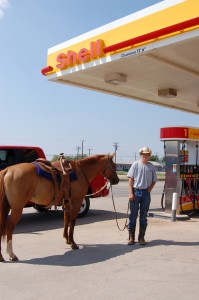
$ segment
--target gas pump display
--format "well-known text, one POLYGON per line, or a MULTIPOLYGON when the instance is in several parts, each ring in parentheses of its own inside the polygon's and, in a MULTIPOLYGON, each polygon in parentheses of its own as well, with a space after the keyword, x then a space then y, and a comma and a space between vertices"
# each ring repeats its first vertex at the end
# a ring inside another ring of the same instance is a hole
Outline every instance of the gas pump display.
POLYGON ((183 127, 167 127, 160 129, 160 139, 164 141, 165 159, 165 187, 164 191, 165 195, 165 211, 170 213, 172 205, 172 197, 173 193, 178 193, 178 200, 177 213, 199 213, 199 167, 198 163, 199 155, 198 151, 199 135, 199 128, 183 127))
POLYGON ((199 209, 199 166, 195 165, 186 165, 182 164, 181 166, 180 164, 180 176, 182 185, 181 188, 181 192, 179 200, 180 208, 181 211, 194 211, 199 209))

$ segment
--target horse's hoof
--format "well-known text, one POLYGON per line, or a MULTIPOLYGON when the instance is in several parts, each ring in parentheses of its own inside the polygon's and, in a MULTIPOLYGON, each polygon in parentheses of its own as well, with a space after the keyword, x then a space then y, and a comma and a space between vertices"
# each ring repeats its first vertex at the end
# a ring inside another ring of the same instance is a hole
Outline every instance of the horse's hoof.
POLYGON ((71 244, 72 251, 73 250, 78 250, 79 248, 77 244, 71 244))
POLYGON ((5 261, 3 257, 1 257, 0 260, 0 262, 4 262, 5 261))
POLYGON ((9 258, 10 261, 15 262, 13 261, 18 261, 18 257, 16 255, 14 256, 9 258))

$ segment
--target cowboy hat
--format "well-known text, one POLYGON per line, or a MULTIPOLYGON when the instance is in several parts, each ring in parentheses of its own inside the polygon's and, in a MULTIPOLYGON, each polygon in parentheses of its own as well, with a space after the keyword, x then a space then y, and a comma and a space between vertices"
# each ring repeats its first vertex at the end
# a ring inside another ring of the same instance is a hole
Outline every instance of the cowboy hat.
POLYGON ((151 157, 152 152, 150 148, 146 146, 145 146, 139 150, 139 154, 142 155, 140 154, 146 153, 150 154, 151 157))

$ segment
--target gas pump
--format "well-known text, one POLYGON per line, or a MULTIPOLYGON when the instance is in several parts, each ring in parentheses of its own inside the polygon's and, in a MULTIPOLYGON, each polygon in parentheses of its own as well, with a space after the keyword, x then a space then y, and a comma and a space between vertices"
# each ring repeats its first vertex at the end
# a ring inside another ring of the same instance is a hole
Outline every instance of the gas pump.
POLYGON ((172 199, 173 193, 178 193, 178 198, 177 213, 180 214, 186 213, 187 214, 194 214, 199 213, 199 167, 198 163, 199 155, 198 147, 199 141, 199 128, 183 127, 165 127, 160 129, 160 139, 164 141, 165 159, 165 184, 164 188, 165 204, 165 212, 171 212, 172 206, 172 199))

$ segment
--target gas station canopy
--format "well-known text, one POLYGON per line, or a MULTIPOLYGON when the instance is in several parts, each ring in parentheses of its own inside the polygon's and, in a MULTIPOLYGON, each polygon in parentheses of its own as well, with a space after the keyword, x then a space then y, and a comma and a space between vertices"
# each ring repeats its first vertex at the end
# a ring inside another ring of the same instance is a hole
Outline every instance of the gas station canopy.
POLYGON ((103 26, 51 48, 48 50, 47 65, 41 71, 43 75, 47 76, 48 80, 64 84, 76 86, 122 97, 193 113, 199 114, 199 0, 166 0, 159 3, 103 26))

